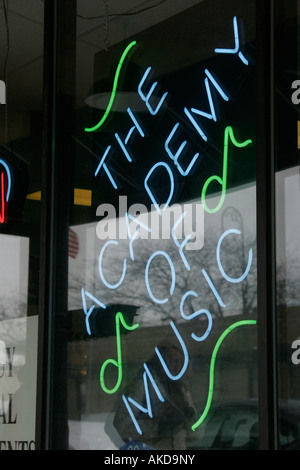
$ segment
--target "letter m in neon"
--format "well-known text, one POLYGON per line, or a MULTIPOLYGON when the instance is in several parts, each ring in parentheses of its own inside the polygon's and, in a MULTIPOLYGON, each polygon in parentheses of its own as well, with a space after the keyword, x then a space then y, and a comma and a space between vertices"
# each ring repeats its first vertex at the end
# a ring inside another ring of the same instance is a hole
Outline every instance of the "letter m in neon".
POLYGON ((148 383, 148 379, 149 379, 156 394, 158 398, 161 402, 164 402, 164 399, 159 390, 155 382, 153 377, 146 364, 143 365, 145 370, 143 374, 143 379, 145 395, 145 406, 138 403, 130 397, 126 398, 125 395, 122 395, 122 398, 137 431, 142 436, 142 431, 139 425, 131 408, 130 403, 140 410, 142 412, 146 414, 151 418, 153 417, 151 402, 149 391, 148 383))
POLYGON ((184 107, 184 112, 191 122, 204 141, 207 141, 207 136, 202 128, 196 120, 193 114, 196 115, 201 116, 207 119, 213 120, 216 123, 217 119, 216 113, 211 91, 211 85, 215 88, 224 101, 229 101, 229 98, 221 86, 207 69, 205 69, 205 74, 206 76, 204 80, 209 106, 209 112, 205 112, 201 110, 195 108, 191 108, 191 111, 184 107))

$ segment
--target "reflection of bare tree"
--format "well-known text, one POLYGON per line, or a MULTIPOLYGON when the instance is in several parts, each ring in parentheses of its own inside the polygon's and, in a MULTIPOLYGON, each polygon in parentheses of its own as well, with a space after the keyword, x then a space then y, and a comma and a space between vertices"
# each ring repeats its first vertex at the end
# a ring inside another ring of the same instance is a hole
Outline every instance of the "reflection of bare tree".
POLYGON ((2 286, 3 292, 1 297, 0 310, 0 321, 5 320, 26 316, 27 312, 27 293, 16 293, 16 289, 10 288, 10 286, 2 286))
MULTIPOLYGON (((199 250, 184 252, 191 271, 186 269, 173 240, 136 240, 133 245, 134 251, 134 261, 130 259, 128 240, 120 241, 117 249, 108 250, 109 258, 105 267, 108 279, 117 279, 120 275, 123 259, 127 258, 127 271, 122 287, 112 291, 103 286, 99 278, 98 258, 101 247, 100 243, 96 250, 89 254, 89 261, 84 257, 77 269, 70 274, 69 283, 69 297, 74 299, 78 309, 82 308, 80 291, 84 286, 104 303, 125 303, 142 307, 145 320, 158 324, 180 318, 179 304, 184 293, 191 290, 197 293, 198 297, 188 297, 185 304, 185 311, 187 315, 201 308, 207 308, 216 318, 230 313, 228 309, 250 316, 256 308, 256 249, 255 240, 244 229, 240 213, 231 207, 224 211, 220 230, 212 230, 206 232, 204 246, 199 250), (222 246, 222 262, 227 273, 234 278, 240 276, 245 270, 247 264, 249 249, 253 248, 253 259, 251 269, 248 275, 241 283, 233 285, 226 281, 221 275, 216 262, 216 247, 220 235, 230 228, 235 228, 242 232, 240 236, 227 237, 222 246), (151 287, 158 298, 169 298, 165 304, 156 304, 152 302, 145 286, 145 271, 147 260, 157 249, 167 252, 175 266, 176 284, 173 295, 170 295, 171 277, 170 268, 165 258, 158 256, 151 264, 150 272, 151 278, 151 287), (226 310, 217 302, 202 273, 202 269, 206 270, 225 304, 226 310)), ((299 279, 300 258, 292 251, 287 253, 283 262, 278 262, 276 275, 277 305, 300 305, 299 279)), ((25 301, 24 306, 14 306, 15 317, 24 315, 25 301)), ((12 305, 5 306, 2 301, 0 315, 4 319, 12 305)))
MULTIPOLYGON (((199 297, 189 297, 185 304, 185 314, 188 315, 201 308, 208 309, 216 318, 225 315, 225 310, 218 302, 213 294, 211 289, 203 275, 202 268, 206 271, 227 308, 227 314, 230 310, 236 313, 251 314, 256 307, 256 258, 254 253, 251 269, 247 277, 239 284, 231 284, 223 278, 218 268, 216 257, 216 248, 219 237, 216 233, 210 232, 206 237, 202 250, 184 252, 190 270, 186 269, 177 247, 172 240, 158 243, 154 245, 148 241, 141 241, 135 245, 135 259, 128 266, 128 276, 119 292, 114 292, 114 301, 130 302, 136 305, 143 305, 159 323, 180 318, 179 306, 183 295, 189 291, 195 292, 199 297), (159 249, 167 253, 174 267, 174 274, 165 257, 159 255, 154 258, 149 269, 149 282, 151 290, 158 300, 169 299, 164 303, 151 302, 145 286, 145 270, 147 261, 154 252, 159 249), (169 293, 174 275, 176 285, 172 295, 169 293)), ((230 236, 224 243, 222 254, 222 263, 228 274, 235 279, 245 272, 248 258, 249 245, 243 236, 230 236)))
POLYGON ((294 251, 288 251, 286 254, 286 259, 277 264, 276 273, 276 288, 277 304, 278 306, 283 305, 291 306, 296 305, 300 305, 299 272, 300 274, 300 261, 299 257, 295 256, 294 251))

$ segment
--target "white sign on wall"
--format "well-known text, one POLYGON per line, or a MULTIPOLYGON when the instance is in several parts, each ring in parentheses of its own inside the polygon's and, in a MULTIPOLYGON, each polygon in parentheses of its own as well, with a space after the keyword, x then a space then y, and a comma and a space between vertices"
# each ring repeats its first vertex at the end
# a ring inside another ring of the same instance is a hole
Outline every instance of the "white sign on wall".
POLYGON ((37 359, 38 316, 34 316, 0 321, 0 450, 35 450, 35 445, 36 391, 37 359))

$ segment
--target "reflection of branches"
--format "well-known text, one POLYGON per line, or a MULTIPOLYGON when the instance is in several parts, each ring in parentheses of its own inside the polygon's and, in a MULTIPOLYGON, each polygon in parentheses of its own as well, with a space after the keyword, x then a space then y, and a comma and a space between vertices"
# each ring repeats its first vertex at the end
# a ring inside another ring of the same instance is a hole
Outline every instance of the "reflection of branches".
POLYGON ((300 305, 299 275, 300 271, 300 261, 294 251, 286 253, 286 259, 282 262, 278 262, 276 270, 276 283, 277 305, 286 305, 290 306, 295 305, 300 305))
POLYGON ((5 320, 26 316, 27 312, 27 293, 17 292, 16 289, 10 288, 6 285, 6 286, 2 285, 1 294, 0 317, 0 321, 5 320))
MULTIPOLYGON (((98 257, 103 242, 99 242, 99 246, 96 253, 88 253, 89 258, 93 263, 82 260, 82 272, 77 270, 69 280, 69 296, 75 295, 79 300, 78 308, 82 308, 80 296, 80 291, 83 286, 105 304, 119 303, 137 306, 144 310, 140 312, 145 323, 159 324, 172 320, 180 319, 180 303, 184 294, 189 291, 194 291, 197 295, 188 297, 184 305, 184 312, 187 316, 200 309, 208 309, 214 317, 220 317, 232 313, 251 314, 256 307, 256 257, 255 242, 253 246, 253 259, 251 269, 247 277, 241 282, 234 285, 223 278, 218 267, 216 257, 216 249, 220 233, 212 229, 206 233, 203 247, 198 250, 183 250, 190 270, 187 269, 172 238, 166 240, 136 239, 133 245, 134 260, 130 259, 129 240, 120 240, 117 246, 109 248, 104 256, 103 269, 106 277, 111 283, 115 283, 119 278, 122 271, 123 259, 127 260, 126 274, 121 286, 117 289, 111 290, 104 286, 100 280, 98 266, 98 257), (174 293, 170 293, 172 281, 172 272, 169 264, 164 256, 154 256, 149 269, 149 282, 152 293, 158 299, 169 299, 164 303, 155 303, 150 297, 146 287, 145 276, 145 271, 148 259, 159 250, 168 254, 174 267, 175 283, 174 293), (207 273, 227 308, 224 309, 218 302, 202 273, 203 268, 207 273), (79 280, 80 276, 84 278, 84 282, 79 280)), ((245 272, 250 244, 247 235, 241 231, 242 236, 236 235, 227 237, 222 244, 222 264, 227 274, 235 279, 245 272)), ((230 220, 231 226, 234 221, 230 220)))

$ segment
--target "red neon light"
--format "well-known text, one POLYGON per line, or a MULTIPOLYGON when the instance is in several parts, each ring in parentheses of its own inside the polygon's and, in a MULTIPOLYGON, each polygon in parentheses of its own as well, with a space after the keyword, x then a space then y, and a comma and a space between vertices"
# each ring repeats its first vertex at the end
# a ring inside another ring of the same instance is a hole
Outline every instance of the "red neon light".
POLYGON ((5 221, 5 208, 6 210, 5 203, 5 187, 4 172, 1 172, 1 177, 0 189, 1 193, 0 195, 1 205, 0 218, 0 222, 2 225, 5 221))

